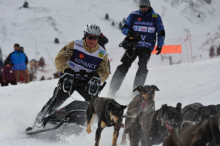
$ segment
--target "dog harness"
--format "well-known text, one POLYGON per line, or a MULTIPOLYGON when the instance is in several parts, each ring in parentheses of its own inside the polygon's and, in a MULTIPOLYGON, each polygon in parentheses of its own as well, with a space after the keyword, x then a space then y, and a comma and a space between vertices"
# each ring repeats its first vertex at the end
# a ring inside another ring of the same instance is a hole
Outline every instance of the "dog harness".
POLYGON ((182 146, 181 142, 180 141, 180 129, 178 127, 175 131, 175 135, 178 143, 178 146, 182 146))
POLYGON ((210 129, 211 129, 212 137, 211 142, 209 146, 216 146, 216 136, 214 134, 214 130, 212 124, 213 118, 210 118, 208 121, 210 129))
MULTIPOLYGON (((105 118, 105 121, 107 126, 111 126, 115 123, 110 119, 110 115, 109 111, 106 115, 105 110, 102 111, 102 116, 106 117, 105 118)), ((107 104, 108 103, 111 101, 112 101, 112 99, 110 100, 105 101, 104 105, 103 106, 104 108, 107 104)))

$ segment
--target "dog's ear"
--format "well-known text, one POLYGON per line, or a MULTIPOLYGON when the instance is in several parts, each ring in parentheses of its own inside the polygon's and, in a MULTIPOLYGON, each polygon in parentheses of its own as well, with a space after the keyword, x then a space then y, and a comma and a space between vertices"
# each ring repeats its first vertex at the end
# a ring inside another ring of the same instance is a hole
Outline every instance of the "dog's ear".
POLYGON ((220 104, 217 104, 215 108, 218 113, 220 113, 220 104))
POLYGON ((176 108, 176 109, 181 110, 182 103, 181 105, 181 103, 177 103, 176 108))
POLYGON ((156 91, 160 91, 158 87, 155 85, 151 85, 152 88, 156 91))
POLYGON ((138 92, 141 92, 142 91, 144 87, 143 86, 139 86, 133 90, 134 93, 137 89, 138 92))
POLYGON ((113 105, 110 101, 107 105, 108 110, 112 109, 113 105))
POLYGON ((166 111, 168 107, 167 104, 163 104, 165 105, 162 105, 162 112, 166 111))
POLYGON ((125 105, 121 105, 121 107, 123 110, 128 107, 125 105))

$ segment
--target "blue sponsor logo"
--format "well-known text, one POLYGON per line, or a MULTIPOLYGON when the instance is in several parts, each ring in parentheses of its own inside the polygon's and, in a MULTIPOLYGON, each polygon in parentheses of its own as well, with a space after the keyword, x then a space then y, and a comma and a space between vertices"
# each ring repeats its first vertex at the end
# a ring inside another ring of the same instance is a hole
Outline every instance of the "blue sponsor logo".
POLYGON ((135 21, 134 24, 137 25, 142 25, 149 26, 153 26, 153 22, 145 22, 139 21, 135 21))
POLYGON ((71 68, 74 68, 75 66, 74 62, 69 61, 68 64, 68 66, 69 64, 71 68))
POLYGON ((155 31, 155 27, 148 27, 148 32, 150 33, 154 33, 155 31))
POLYGON ((87 68, 94 69, 95 70, 97 65, 86 62, 81 59, 75 58, 74 62, 75 60, 75 62, 84 66, 87 68))
POLYGON ((152 43, 141 41, 139 41, 138 44, 138 46, 149 47, 153 46, 150 44, 152 43))

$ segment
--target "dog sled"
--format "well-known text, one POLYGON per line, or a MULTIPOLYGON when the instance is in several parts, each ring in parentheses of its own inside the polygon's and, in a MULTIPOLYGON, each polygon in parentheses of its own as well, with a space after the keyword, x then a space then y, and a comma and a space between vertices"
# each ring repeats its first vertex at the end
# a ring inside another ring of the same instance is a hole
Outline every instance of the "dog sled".
MULTIPOLYGON (((48 115, 43 118, 44 122, 44 127, 40 128, 36 128, 28 127, 24 132, 28 135, 32 135, 40 133, 54 130, 58 129, 62 126, 64 127, 68 127, 68 125, 73 124, 78 125, 76 126, 81 127, 85 126, 86 122, 86 112, 89 102, 85 101, 80 101, 76 100, 74 101, 73 101, 67 105, 55 111, 48 115)), ((92 78, 87 84, 88 89, 88 93, 93 96, 99 94, 100 92, 104 87, 106 83, 101 84, 101 83, 100 79, 94 78, 92 78)), ((72 92, 73 86, 83 86, 82 84, 74 83, 74 79, 78 76, 76 75, 82 74, 81 72, 77 72, 72 75, 72 81, 68 80, 64 81, 62 81, 62 87, 64 92, 72 92), (64 86, 64 84, 66 84, 69 86, 64 86)), ((58 85, 62 79, 62 76, 59 81, 58 85)), ((83 73, 85 75, 86 75, 84 71, 83 73)), ((49 107, 44 107, 47 108, 51 108, 49 107)))
POLYGON ((86 111, 88 104, 88 102, 84 101, 77 101, 77 100, 70 103, 66 106, 62 108, 57 110, 46 118, 46 124, 44 128, 37 129, 33 129, 32 131, 31 127, 27 129, 26 130, 26 134, 31 135, 49 131, 57 129, 68 124, 73 123, 77 124, 79 126, 85 126, 86 122, 86 111))

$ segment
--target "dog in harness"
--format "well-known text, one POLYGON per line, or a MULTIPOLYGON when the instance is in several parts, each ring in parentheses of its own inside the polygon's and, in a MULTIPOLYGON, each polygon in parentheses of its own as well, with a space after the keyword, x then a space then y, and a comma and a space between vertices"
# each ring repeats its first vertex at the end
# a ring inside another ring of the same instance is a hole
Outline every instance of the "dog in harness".
POLYGON ((112 142, 112 146, 117 146, 117 140, 119 133, 120 128, 125 126, 122 124, 124 109, 128 106, 121 105, 118 103, 113 99, 100 97, 101 98, 96 98, 92 100, 89 104, 86 112, 87 118, 87 130, 86 128, 87 133, 91 133, 91 126, 96 114, 98 117, 98 127, 96 131, 95 140, 95 146, 99 146, 99 143, 101 135, 102 130, 106 127, 110 127, 113 126, 114 128, 113 138, 112 142))
POLYGON ((122 138, 121 144, 125 144, 126 143, 126 139, 129 129, 129 128, 131 124, 134 120, 136 116, 142 112, 146 112, 151 113, 149 112, 155 111, 155 104, 154 100, 155 96, 155 91, 159 91, 158 87, 155 85, 147 85, 143 86, 139 86, 133 90, 133 92, 138 91, 139 93, 138 95, 134 97, 132 101, 129 103, 127 113, 126 112, 125 128, 123 133, 122 138))
POLYGON ((206 120, 204 120, 198 124, 191 126, 185 127, 178 129, 165 139, 163 143, 163 146, 198 146, 220 146, 220 116, 219 114, 206 120))
POLYGON ((138 146, 139 143, 141 143, 141 146, 148 146, 157 145, 163 142, 164 138, 170 134, 177 128, 179 128, 182 122, 181 107, 181 103, 178 103, 175 107, 164 105, 159 109, 150 113, 143 112, 139 114, 131 125, 129 129, 130 146, 138 146))

